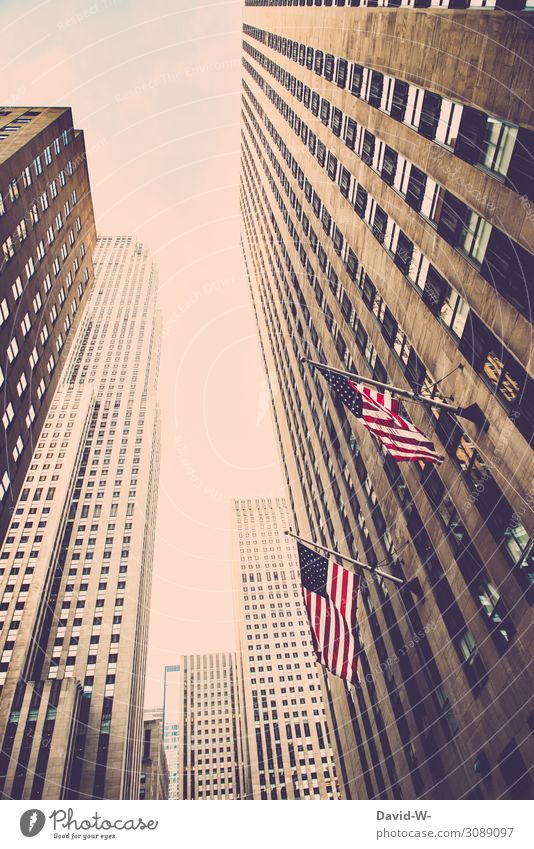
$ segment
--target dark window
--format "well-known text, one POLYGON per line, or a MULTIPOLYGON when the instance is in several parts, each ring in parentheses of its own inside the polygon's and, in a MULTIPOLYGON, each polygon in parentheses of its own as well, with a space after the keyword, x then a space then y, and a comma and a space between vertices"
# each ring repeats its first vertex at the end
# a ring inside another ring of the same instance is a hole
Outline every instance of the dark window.
POLYGON ((447 289, 447 285, 446 281, 436 270, 431 264, 428 270, 422 297, 424 302, 435 315, 439 315, 447 289))
POLYGON ((395 80, 390 114, 393 119, 403 122, 405 115, 409 88, 408 83, 400 80, 395 80))
POLYGON ((376 293, 376 288, 370 277, 366 274, 364 279, 362 297, 364 302, 369 309, 371 309, 373 305, 376 293))
POLYGON ((337 159, 333 153, 329 152, 328 154, 327 171, 328 175, 332 181, 335 181, 337 176, 337 169, 338 163, 337 159))
POLYGON ((384 239, 388 220, 388 217, 386 213, 381 207, 377 205, 374 218, 373 227, 373 234, 378 241, 382 243, 384 239))
POLYGON ((529 198, 534 199, 534 131, 523 128, 519 129, 509 166, 506 179, 506 185, 514 189, 519 192, 526 194, 529 198))
POLYGON ((334 74, 335 60, 333 54, 326 54, 324 64, 324 75, 327 80, 332 81, 334 74))
POLYGON ((398 327, 397 321, 387 306, 385 309, 382 325, 382 334, 390 346, 392 345, 395 339, 398 327))
POLYGON ((422 388, 426 374, 426 369, 423 363, 413 348, 410 351, 406 368, 406 375, 409 382, 416 389, 422 388))
POLYGON ((524 314, 531 319, 529 312, 529 293, 528 288, 534 275, 534 257, 498 229, 493 226, 481 270, 482 276, 496 287, 498 291, 524 314))
POLYGON ((363 67, 355 63, 352 68, 352 74, 351 85, 350 89, 352 94, 359 97, 360 96, 363 77, 363 67))
POLYGON ((389 185, 393 185, 396 172, 398 156, 397 152, 387 146, 385 149, 383 162, 381 176, 384 181, 389 185))
POLYGON ((450 244, 455 247, 458 243, 462 233, 467 214, 467 205, 447 190, 444 195, 443 202, 437 228, 440 235, 450 244))
POLYGON ((331 124, 333 133, 339 137, 341 133, 342 123, 342 113, 340 109, 334 107, 332 110, 332 119, 331 124))
POLYGON ((409 271, 412 259, 414 246, 412 241, 401 231, 399 234, 394 261, 403 274, 407 275, 409 271))
POLYGON ((440 96, 429 91, 425 91, 423 99, 421 114, 419 124, 418 132, 427 138, 434 140, 438 124, 442 100, 440 96))
POLYGON ((413 166, 412 166, 406 192, 406 201, 411 207, 417 211, 420 211, 423 201, 426 184, 426 175, 421 171, 413 166))
POLYGON ((371 165, 373 157, 375 145, 375 136, 367 130, 365 130, 362 148, 362 159, 366 164, 371 165))
POLYGON ((487 122, 487 115, 477 110, 468 107, 464 107, 459 127, 458 134, 454 150, 455 154, 462 159, 470 163, 475 164, 480 160, 487 122))
POLYGON ((322 51, 317 50, 315 51, 314 68, 317 75, 322 75, 323 69, 323 55, 322 51))
POLYGON ((364 218, 368 198, 368 194, 366 190, 360 185, 358 185, 356 191, 354 206, 356 211, 361 218, 364 218))
POLYGON ((383 87, 383 74, 379 72, 373 71, 371 73, 371 80, 369 90, 368 102, 372 106, 379 107, 381 102, 383 87))
POLYGON ((343 165, 340 172, 340 178, 339 182, 341 193, 347 198, 349 193, 350 187, 350 173, 343 165))
POLYGON ((350 149, 354 151, 356 136, 356 129, 357 127, 356 122, 349 118, 347 121, 344 138, 346 146, 350 149))
POLYGON ((460 341, 459 348, 475 371, 480 372, 484 363, 488 351, 492 341, 492 336, 490 332, 486 327, 474 313, 470 311, 467 317, 466 324, 460 341))
POLYGON ((336 80, 336 84, 341 88, 345 88, 347 78, 348 70, 348 65, 347 60, 343 59, 339 59, 337 65, 336 80))
POLYGON ((532 798, 532 781, 526 764, 514 739, 510 744, 504 749, 499 758, 499 764, 502 775, 508 789, 508 797, 511 799, 527 799, 532 798))
POLYGON ((349 276, 353 281, 356 280, 357 273, 358 269, 358 261, 354 253, 350 247, 347 256, 347 260, 346 265, 349 276))

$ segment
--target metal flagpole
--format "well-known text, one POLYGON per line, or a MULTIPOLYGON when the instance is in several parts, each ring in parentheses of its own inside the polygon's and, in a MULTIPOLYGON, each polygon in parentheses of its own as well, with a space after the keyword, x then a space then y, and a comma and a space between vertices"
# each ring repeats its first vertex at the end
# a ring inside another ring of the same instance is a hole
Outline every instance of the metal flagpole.
POLYGON ((301 362, 306 362, 311 365, 351 379, 357 381, 388 391, 404 399, 418 402, 429 406, 447 410, 460 417, 466 418, 478 425, 485 431, 488 427, 488 422, 479 407, 475 404, 465 407, 457 406, 448 402, 433 398, 427 398, 416 393, 383 382, 368 378, 364 376, 331 367, 305 357, 301 357, 301 362))
POLYGON ((283 533, 292 537, 305 545, 309 545, 342 560, 348 561, 357 567, 364 569, 387 580, 391 580, 398 585, 405 585, 406 581, 369 565, 335 551, 327 548, 313 541, 304 539, 288 530, 283 533))

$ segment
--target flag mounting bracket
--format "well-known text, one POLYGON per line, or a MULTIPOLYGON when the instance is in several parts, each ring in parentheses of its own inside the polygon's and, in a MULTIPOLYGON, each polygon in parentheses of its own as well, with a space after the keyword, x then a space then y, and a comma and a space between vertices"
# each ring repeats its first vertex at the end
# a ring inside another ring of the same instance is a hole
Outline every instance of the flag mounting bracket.
POLYGON ((295 534, 291 530, 287 530, 283 533, 306 545, 311 546, 325 553, 333 556, 340 560, 344 560, 351 563, 358 568, 363 569, 392 582, 400 586, 406 585, 406 581, 403 579, 385 572, 380 569, 371 567, 370 565, 357 560, 356 559, 325 547, 311 540, 305 539, 295 534))
POLYGON ((440 399, 421 396, 419 393, 411 391, 340 369, 328 366, 301 355, 300 361, 315 367, 326 369, 331 372, 352 380, 356 381, 388 391, 402 399, 409 401, 415 401, 428 406, 446 410, 455 415, 473 422, 483 432, 487 432, 490 424, 479 406, 475 403, 465 407, 449 403, 440 399))

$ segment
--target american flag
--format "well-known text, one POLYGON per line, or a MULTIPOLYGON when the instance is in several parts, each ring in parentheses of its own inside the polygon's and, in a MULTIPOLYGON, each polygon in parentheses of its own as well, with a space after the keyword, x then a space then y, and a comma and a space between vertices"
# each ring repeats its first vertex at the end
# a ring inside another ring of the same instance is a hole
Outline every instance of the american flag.
POLYGON ((382 444, 390 455, 397 461, 419 461, 440 464, 444 458, 436 452, 434 444, 413 424, 399 414, 399 403, 388 391, 382 392, 374 388, 359 384, 345 376, 336 374, 326 367, 316 366, 349 410, 362 419, 364 425, 382 444))
POLYGON ((298 551, 304 600, 310 623, 314 648, 317 660, 336 675, 352 683, 357 681, 356 673, 357 665, 356 618, 358 586, 358 576, 344 567, 340 566, 331 559, 321 555, 299 542, 298 551))

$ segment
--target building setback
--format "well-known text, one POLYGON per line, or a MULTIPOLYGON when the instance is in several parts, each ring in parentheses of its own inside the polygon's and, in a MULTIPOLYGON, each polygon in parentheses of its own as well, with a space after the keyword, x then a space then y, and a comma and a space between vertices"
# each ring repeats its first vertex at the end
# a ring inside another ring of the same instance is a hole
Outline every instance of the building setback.
POLYGON ((180 691, 179 738, 179 760, 178 798, 190 800, 199 799, 243 799, 245 783, 242 744, 242 718, 236 657, 231 653, 180 656, 179 666, 182 671, 179 681, 180 691))
POLYGON ((322 695, 321 670, 316 663, 298 575, 298 558, 293 540, 283 534, 292 523, 284 499, 274 498, 236 499, 233 510, 235 607, 237 620, 244 720, 243 727, 248 782, 247 799, 337 799, 339 794, 334 758, 322 695))
POLYGON ((3 540, 34 449, 62 371, 70 341, 86 301, 85 292, 93 283, 92 256, 96 238, 83 133, 74 128, 70 108, 31 107, 0 107, 0 310, 0 440, 0 545, 3 540))
POLYGON ((169 773, 164 745, 162 729, 162 717, 160 712, 160 717, 145 716, 144 723, 143 756, 142 761, 140 783, 140 799, 147 800, 169 800, 169 773))
POLYGON ((34 799, 139 798, 143 735, 144 684, 159 465, 159 414, 156 397, 161 322, 157 310, 157 271, 144 247, 128 238, 100 238, 95 255, 96 280, 14 510, 0 560, 0 791, 3 798, 34 799))
POLYGON ((388 560, 388 571, 419 582, 421 596, 378 579, 363 584, 359 609, 360 683, 349 691, 329 674, 340 781, 352 798, 525 798, 533 795, 534 712, 526 697, 533 689, 532 668, 526 663, 534 560, 532 507, 534 395, 532 379, 530 285, 534 265, 531 214, 534 190, 533 121, 525 93, 533 88, 529 17, 492 9, 350 8, 345 4, 245 3, 243 31, 242 158, 241 195, 244 249, 295 528, 304 536, 375 565, 388 560), (393 462, 355 418, 348 418, 340 401, 302 356, 425 394, 443 377, 439 390, 462 406, 477 402, 490 424, 485 433, 464 419, 410 404, 409 415, 433 440, 446 459, 440 467, 393 462))

